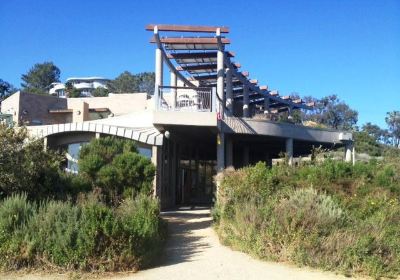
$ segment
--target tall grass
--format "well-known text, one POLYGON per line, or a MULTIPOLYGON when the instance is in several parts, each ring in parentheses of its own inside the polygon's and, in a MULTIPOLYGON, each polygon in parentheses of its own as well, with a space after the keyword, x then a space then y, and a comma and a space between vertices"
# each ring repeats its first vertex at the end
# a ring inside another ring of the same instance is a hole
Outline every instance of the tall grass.
POLYGON ((223 243, 261 258, 278 261, 285 261, 330 270, 340 271, 346 274, 366 274, 374 277, 387 276, 395 276, 400 274, 400 162, 395 160, 380 162, 358 163, 354 166, 347 163, 328 160, 324 162, 308 164, 293 168, 284 165, 268 168, 263 163, 234 171, 228 170, 218 176, 217 202, 213 210, 216 229, 223 243))

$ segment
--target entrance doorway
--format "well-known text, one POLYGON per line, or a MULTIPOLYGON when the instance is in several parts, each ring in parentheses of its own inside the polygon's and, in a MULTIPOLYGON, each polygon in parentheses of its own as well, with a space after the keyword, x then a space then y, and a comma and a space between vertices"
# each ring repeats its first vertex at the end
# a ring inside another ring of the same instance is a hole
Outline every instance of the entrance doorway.
POLYGON ((176 193, 176 205, 192 205, 211 204, 214 194, 213 176, 215 176, 216 160, 211 157, 214 153, 207 151, 205 147, 181 146, 180 145, 178 161, 178 173, 176 193))

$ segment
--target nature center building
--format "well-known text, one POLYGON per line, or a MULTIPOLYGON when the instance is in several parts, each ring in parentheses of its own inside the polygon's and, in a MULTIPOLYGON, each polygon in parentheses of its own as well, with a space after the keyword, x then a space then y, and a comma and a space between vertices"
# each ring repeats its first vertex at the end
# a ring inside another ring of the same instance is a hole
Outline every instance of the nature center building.
MULTIPOLYGON (((313 128, 290 122, 292 114, 295 110, 307 110, 312 108, 313 104, 306 104, 302 100, 280 95, 266 86, 260 85, 258 81, 250 78, 249 72, 240 70, 242 65, 234 61, 236 55, 228 48, 231 42, 226 36, 230 32, 228 27, 166 25, 148 25, 145 29, 152 32, 151 42, 155 47, 155 95, 131 94, 134 101, 124 101, 127 111, 118 112, 118 99, 127 97, 116 95, 105 97, 82 98, 72 102, 70 97, 61 105, 56 100, 43 105, 43 114, 58 116, 58 121, 28 127, 31 135, 44 138, 49 147, 88 142, 91 138, 112 135, 135 140, 157 166, 154 194, 159 197, 163 208, 184 204, 211 203, 214 192, 213 175, 229 166, 238 168, 261 161, 272 164, 272 159, 279 158, 282 152, 286 153, 289 164, 293 164, 293 158, 310 154, 313 148, 320 146, 327 148, 345 146, 345 161, 352 161, 353 149, 352 133, 328 129, 313 128), (101 109, 104 113, 101 118, 91 117, 90 113, 101 109), (289 121, 281 122, 282 116, 289 121)), ((14 104, 25 104, 20 100, 31 94, 20 94, 19 101, 14 100, 14 104)), ((5 100, 4 108, 11 108, 7 101, 12 96, 5 100)), ((15 114, 19 115, 22 111, 18 109, 15 114)))

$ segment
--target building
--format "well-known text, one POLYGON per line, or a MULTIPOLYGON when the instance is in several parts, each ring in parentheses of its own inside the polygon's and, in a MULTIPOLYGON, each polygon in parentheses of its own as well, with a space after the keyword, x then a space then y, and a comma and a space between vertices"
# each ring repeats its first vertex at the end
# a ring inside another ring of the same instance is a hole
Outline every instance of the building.
POLYGON ((145 110, 147 103, 147 93, 123 94, 111 94, 107 97, 79 98, 61 98, 53 96, 32 94, 24 92, 18 91, 3 101, 1 110, 3 114, 7 114, 12 117, 12 121, 18 125, 25 125, 29 126, 36 125, 46 125, 70 123, 90 121, 123 115, 137 111, 145 110))
MULTIPOLYGON (((78 99, 79 106, 72 108, 72 104, 66 99, 66 107, 61 109, 43 109, 51 118, 40 125, 28 127, 31 135, 45 139, 46 145, 51 147, 88 142, 91 138, 113 135, 134 140, 157 167, 154 189, 154 194, 159 197, 163 208, 184 204, 211 203, 215 189, 212 178, 218 171, 230 166, 237 168, 263 161, 270 165, 273 159, 279 158, 282 152, 286 153, 289 165, 294 163, 294 157, 309 155, 314 146, 321 146, 326 148, 345 147, 344 160, 351 161, 354 154, 352 136, 349 132, 309 127, 291 123, 290 118, 293 111, 310 109, 313 104, 305 104, 301 99, 293 100, 287 96, 280 96, 277 91, 270 90, 267 86, 259 85, 257 80, 251 79, 248 72, 239 70, 242 65, 233 61, 235 54, 227 49, 231 41, 224 35, 229 34, 229 28, 222 27, 164 25, 149 25, 145 29, 154 33, 150 43, 155 44, 155 95, 149 96, 144 94, 135 96, 135 102, 127 106, 129 110, 119 114, 110 107, 112 98, 120 99, 119 95, 104 98, 105 102, 94 106, 99 98, 78 99), (87 113, 96 108, 108 109, 110 113, 107 118, 90 118, 87 113), (277 117, 282 114, 288 115, 288 122, 276 122, 277 117), (166 66, 170 73, 169 77, 164 77, 166 66), (168 34, 165 38, 160 33, 168 34)), ((16 114, 24 120, 29 114, 30 108, 36 108, 40 105, 28 107, 21 101, 16 114)), ((48 101, 46 108, 53 106, 60 101, 48 101)), ((31 118, 31 124, 37 123, 31 118)))
POLYGON ((80 91, 82 97, 91 97, 91 94, 95 88, 107 88, 107 84, 110 80, 100 77, 74 77, 67 79, 65 84, 61 83, 53 83, 50 85, 49 94, 54 96, 61 97, 66 97, 65 88, 67 83, 70 83, 72 86, 80 91))

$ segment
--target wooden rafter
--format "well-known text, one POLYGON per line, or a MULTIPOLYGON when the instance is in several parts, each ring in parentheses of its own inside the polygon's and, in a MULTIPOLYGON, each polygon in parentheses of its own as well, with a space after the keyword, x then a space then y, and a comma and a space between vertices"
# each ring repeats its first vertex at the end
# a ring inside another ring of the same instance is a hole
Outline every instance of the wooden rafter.
MULTIPOLYGON (((168 53, 168 58, 173 59, 193 59, 212 58, 217 57, 217 52, 215 51, 209 51, 207 52, 188 52, 172 53, 168 53)), ((233 57, 235 56, 234 52, 228 51, 224 54, 228 57, 233 57)))
MULTIPOLYGON (((162 37, 161 39, 160 37, 160 42, 164 44, 169 44, 184 45, 188 44, 201 45, 218 45, 218 39, 214 37, 162 37)), ((222 45, 223 44, 230 44, 230 40, 226 38, 221 38, 222 45)), ((150 43, 157 43, 157 42, 154 36, 150 39, 150 43)))
POLYGON ((229 33, 229 27, 221 26, 201 26, 181 25, 159 24, 149 24, 144 28, 148 31, 153 31, 155 26, 157 26, 158 31, 182 32, 194 32, 207 33, 211 33, 216 32, 218 28, 220 29, 220 33, 229 33))

